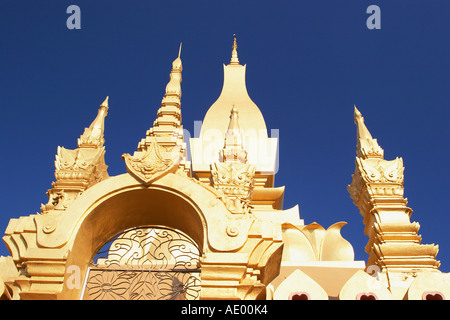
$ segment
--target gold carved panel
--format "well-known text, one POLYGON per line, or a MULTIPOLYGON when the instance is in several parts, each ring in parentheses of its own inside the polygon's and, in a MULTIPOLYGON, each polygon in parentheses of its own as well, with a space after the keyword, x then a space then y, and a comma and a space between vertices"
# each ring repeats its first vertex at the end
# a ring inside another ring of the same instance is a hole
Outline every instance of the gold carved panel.
POLYGON ((83 299, 94 300, 191 300, 199 299, 200 291, 200 252, 196 243, 181 231, 160 227, 139 227, 124 231, 110 239, 97 254, 90 266, 83 292, 83 299))

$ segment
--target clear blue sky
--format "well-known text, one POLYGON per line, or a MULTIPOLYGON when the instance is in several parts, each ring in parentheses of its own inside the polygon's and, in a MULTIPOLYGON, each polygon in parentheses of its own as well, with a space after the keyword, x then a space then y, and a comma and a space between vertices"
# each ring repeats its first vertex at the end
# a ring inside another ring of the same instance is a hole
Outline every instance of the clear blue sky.
MULTIPOLYGON (((442 262, 441 270, 450 272, 449 212, 449 176, 450 4, 449 0, 417 1, 233 1, 97 1, 32 1, 0 0, 0 133, 2 152, 0 228, 2 235, 10 219, 36 213, 48 199, 45 193, 54 181, 54 161, 57 145, 75 149, 77 139, 96 116, 99 104, 109 95, 110 108, 106 121, 106 160, 111 176, 127 171, 120 155, 135 151, 138 143, 154 120, 169 78, 171 63, 178 53, 179 42, 183 42, 182 59, 183 63, 182 104, 183 126, 193 133, 194 120, 202 120, 207 110, 219 95, 223 81, 222 64, 229 63, 233 33, 238 35, 239 61, 247 66, 247 86, 250 96, 264 114, 268 129, 280 129, 280 166, 275 186, 286 186, 285 209, 299 204, 301 217, 308 224, 316 221, 326 228, 337 221, 348 221, 341 234, 354 245, 356 260, 366 260, 362 218, 346 190, 354 170, 356 131, 353 121, 353 104, 357 105, 365 118, 368 128, 385 151, 385 159, 403 157, 405 168, 405 194, 413 211, 411 220, 421 223, 420 233, 425 244, 437 243, 441 247, 437 258, 442 262), (81 8, 81 30, 70 30, 66 28, 67 8, 72 3, 81 8), (367 6, 377 4, 381 10, 381 30, 369 30, 366 26, 367 6)), ((5 244, 0 244, 0 255, 8 255, 5 244)))

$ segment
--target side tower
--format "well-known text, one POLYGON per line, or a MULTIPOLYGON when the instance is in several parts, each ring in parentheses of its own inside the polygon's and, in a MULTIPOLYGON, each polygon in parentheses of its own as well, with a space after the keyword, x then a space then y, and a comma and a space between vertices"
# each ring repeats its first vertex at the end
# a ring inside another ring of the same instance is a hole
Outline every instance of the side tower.
POLYGON ((402 299, 410 284, 421 271, 438 271, 440 263, 435 259, 438 252, 438 246, 433 244, 429 245, 421 244, 421 237, 418 233, 419 223, 410 221, 412 210, 407 205, 407 200, 403 196, 404 167, 402 158, 397 158, 389 161, 384 159, 384 151, 372 136, 364 123, 364 118, 355 106, 354 111, 354 120, 357 127, 357 151, 355 172, 352 176, 352 183, 347 188, 354 203, 359 209, 365 225, 364 233, 369 237, 365 250, 369 255, 367 266, 367 271, 374 272, 384 280, 394 299, 402 299))
POLYGON ((63 286, 68 250, 60 243, 61 237, 59 231, 63 230, 63 234, 69 234, 58 222, 67 217, 67 212, 79 201, 83 194, 109 179, 104 157, 105 153, 104 124, 108 109, 108 96, 100 106, 96 117, 89 127, 85 128, 84 132, 78 140, 78 147, 74 149, 67 149, 58 145, 55 163, 55 175, 56 181, 52 183, 52 188, 46 192, 49 198, 48 204, 41 204, 41 212, 27 216, 22 216, 16 219, 11 219, 7 227, 3 239, 11 254, 7 260, 0 257, 0 274, 5 270, 9 270, 7 277, 1 275, 6 286, 5 296, 9 299, 56 299, 57 293, 63 286))

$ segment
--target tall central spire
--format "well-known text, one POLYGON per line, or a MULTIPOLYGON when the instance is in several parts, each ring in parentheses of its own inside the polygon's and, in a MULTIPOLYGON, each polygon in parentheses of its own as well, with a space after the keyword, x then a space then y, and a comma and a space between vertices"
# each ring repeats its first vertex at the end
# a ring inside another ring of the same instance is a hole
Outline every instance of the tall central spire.
POLYGON ((236 36, 234 33, 234 40, 232 48, 232 54, 231 58, 230 65, 240 65, 238 57, 237 49, 237 45, 236 36))
POLYGON ((172 63, 172 68, 170 74, 170 79, 165 88, 165 93, 153 125, 146 133, 146 137, 139 142, 137 150, 132 156, 129 154, 123 154, 122 158, 125 162, 127 167, 127 171, 144 184, 148 184, 170 172, 174 173, 176 172, 187 176, 191 176, 190 169, 190 163, 187 159, 186 149, 187 149, 183 134, 183 128, 181 124, 181 93, 182 71, 181 50, 181 43, 180 45, 177 58, 172 63))
POLYGON ((181 53, 181 42, 180 44, 178 55, 176 59, 172 63, 172 67, 170 75, 170 79, 166 86, 164 96, 162 100, 161 105, 157 112, 157 117, 153 124, 153 127, 149 129, 146 135, 147 137, 140 142, 138 146, 138 150, 145 150, 151 143, 150 137, 166 137, 163 143, 165 147, 171 146, 172 147, 176 144, 178 140, 183 140, 182 134, 181 115, 181 95, 182 69, 182 62, 180 57, 181 53))

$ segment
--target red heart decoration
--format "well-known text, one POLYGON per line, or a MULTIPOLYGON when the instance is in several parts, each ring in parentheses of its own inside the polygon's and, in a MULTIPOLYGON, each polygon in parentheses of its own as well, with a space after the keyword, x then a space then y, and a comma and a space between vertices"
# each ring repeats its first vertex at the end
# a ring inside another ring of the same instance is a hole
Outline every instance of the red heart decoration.
POLYGON ((310 300, 307 294, 303 293, 295 293, 290 296, 290 300, 310 300))

